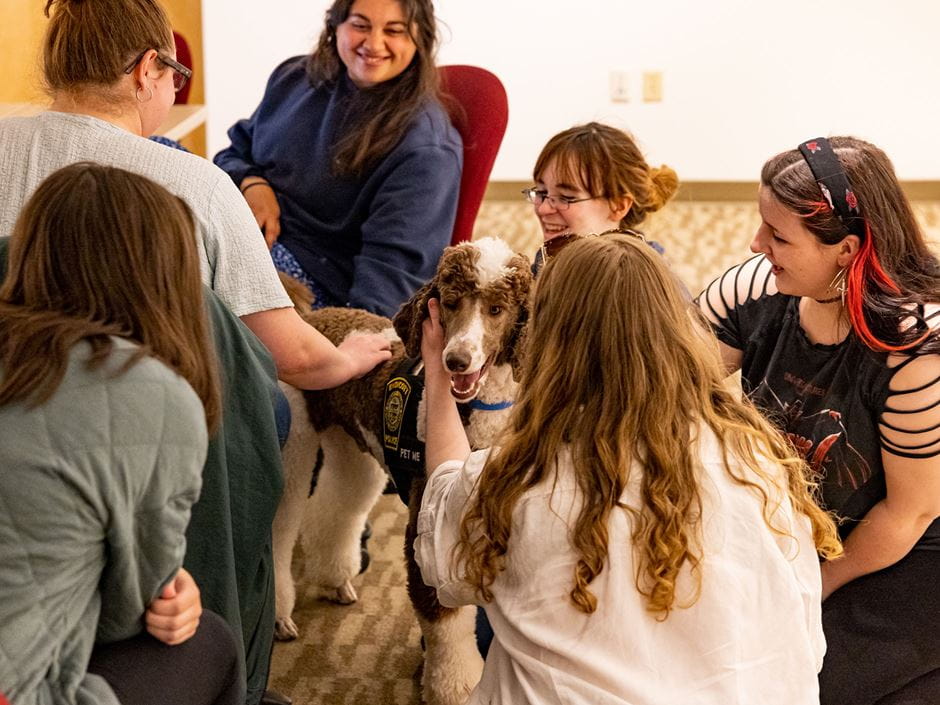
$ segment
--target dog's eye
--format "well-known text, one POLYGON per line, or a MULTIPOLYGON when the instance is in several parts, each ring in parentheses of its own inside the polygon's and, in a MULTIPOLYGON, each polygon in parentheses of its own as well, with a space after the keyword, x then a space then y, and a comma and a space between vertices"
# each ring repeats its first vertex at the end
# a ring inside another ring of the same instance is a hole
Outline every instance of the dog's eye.
POLYGON ((447 300, 449 301, 442 301, 441 304, 443 307, 451 311, 456 310, 457 306, 456 301, 447 300))
POLYGON ((495 316, 499 315, 502 311, 502 307, 497 305, 494 305, 490 307, 489 311, 490 315, 495 316))

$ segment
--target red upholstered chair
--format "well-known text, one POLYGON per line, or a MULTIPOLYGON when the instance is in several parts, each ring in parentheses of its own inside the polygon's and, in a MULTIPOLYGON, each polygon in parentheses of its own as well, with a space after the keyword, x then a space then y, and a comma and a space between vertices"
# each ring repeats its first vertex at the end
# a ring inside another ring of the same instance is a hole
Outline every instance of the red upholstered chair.
MULTIPOLYGON (((188 68, 193 68, 191 51, 185 38, 175 30, 173 33, 176 49, 176 57, 178 61, 188 68)), ((175 104, 187 104, 190 90, 192 86, 192 81, 188 81, 180 91, 176 93, 175 104)))
POLYGON ((471 239, 474 223, 483 199, 489 177, 507 126, 508 116, 508 102, 506 92, 501 82, 494 74, 482 68, 466 65, 447 65, 438 68, 445 99, 445 106, 463 142, 463 166, 456 219, 451 244, 471 239))

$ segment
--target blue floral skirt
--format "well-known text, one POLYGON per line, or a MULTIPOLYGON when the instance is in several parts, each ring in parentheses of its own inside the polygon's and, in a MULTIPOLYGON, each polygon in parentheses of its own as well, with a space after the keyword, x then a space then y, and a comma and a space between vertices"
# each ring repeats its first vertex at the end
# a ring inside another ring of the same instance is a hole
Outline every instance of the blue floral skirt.
POLYGON ((312 308, 317 309, 329 306, 337 306, 341 305, 325 292, 319 284, 305 271, 296 258, 286 247, 276 241, 270 252, 275 268, 300 282, 308 288, 314 297, 312 308))

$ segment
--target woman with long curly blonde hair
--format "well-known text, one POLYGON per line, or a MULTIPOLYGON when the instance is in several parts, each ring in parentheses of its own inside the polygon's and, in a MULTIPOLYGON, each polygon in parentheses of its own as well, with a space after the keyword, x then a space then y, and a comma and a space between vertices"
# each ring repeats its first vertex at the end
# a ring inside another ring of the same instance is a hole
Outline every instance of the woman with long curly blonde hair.
POLYGON ((814 702, 825 645, 821 629, 819 556, 834 557, 841 549, 833 522, 814 502, 806 466, 754 408, 726 389, 716 341, 687 302, 662 258, 635 237, 614 235, 578 239, 547 265, 536 287, 525 345, 520 394, 509 426, 495 449, 470 455, 441 360, 441 333, 433 300, 423 334, 428 412, 427 462, 430 473, 415 548, 425 581, 436 587, 443 605, 483 604, 496 636, 471 703, 727 704, 732 702, 791 705, 814 702))

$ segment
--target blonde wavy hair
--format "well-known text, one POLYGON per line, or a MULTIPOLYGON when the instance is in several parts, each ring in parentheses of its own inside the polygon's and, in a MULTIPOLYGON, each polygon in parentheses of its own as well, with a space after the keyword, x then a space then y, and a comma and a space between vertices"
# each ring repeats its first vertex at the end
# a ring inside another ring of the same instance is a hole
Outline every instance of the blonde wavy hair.
POLYGON ((581 185, 592 197, 607 199, 611 206, 617 206, 628 197, 634 202, 619 224, 623 228, 634 228, 644 221, 647 215, 660 209, 677 193, 679 181, 676 172, 668 166, 650 167, 633 138, 622 130, 596 122, 591 122, 570 128, 553 136, 541 151, 533 170, 533 178, 538 183, 549 164, 553 164, 558 181, 581 185))
POLYGON ((617 508, 633 514, 633 547, 637 564, 636 586, 658 619, 665 619, 675 604, 679 570, 690 565, 697 589, 701 584, 699 542, 701 526, 700 463, 694 450, 697 429, 706 424, 717 436, 731 480, 752 489, 763 504, 763 519, 774 532, 788 534, 772 521, 783 492, 789 495, 795 511, 810 518, 817 552, 828 559, 842 552, 832 518, 816 504, 808 467, 751 404, 726 387, 716 340, 680 291, 677 280, 657 253, 634 237, 613 235, 577 240, 548 264, 537 283, 523 354, 521 388, 508 428, 485 466, 463 518, 454 557, 483 601, 492 600, 491 587, 506 564, 514 506, 526 491, 555 476, 559 453, 568 446, 583 503, 569 538, 578 557, 569 598, 579 610, 592 614, 598 605, 589 585, 602 571, 608 555, 608 517, 617 508), (640 510, 628 508, 621 501, 633 466, 643 467, 640 510), (788 486, 780 487, 767 461, 784 468, 788 486))

